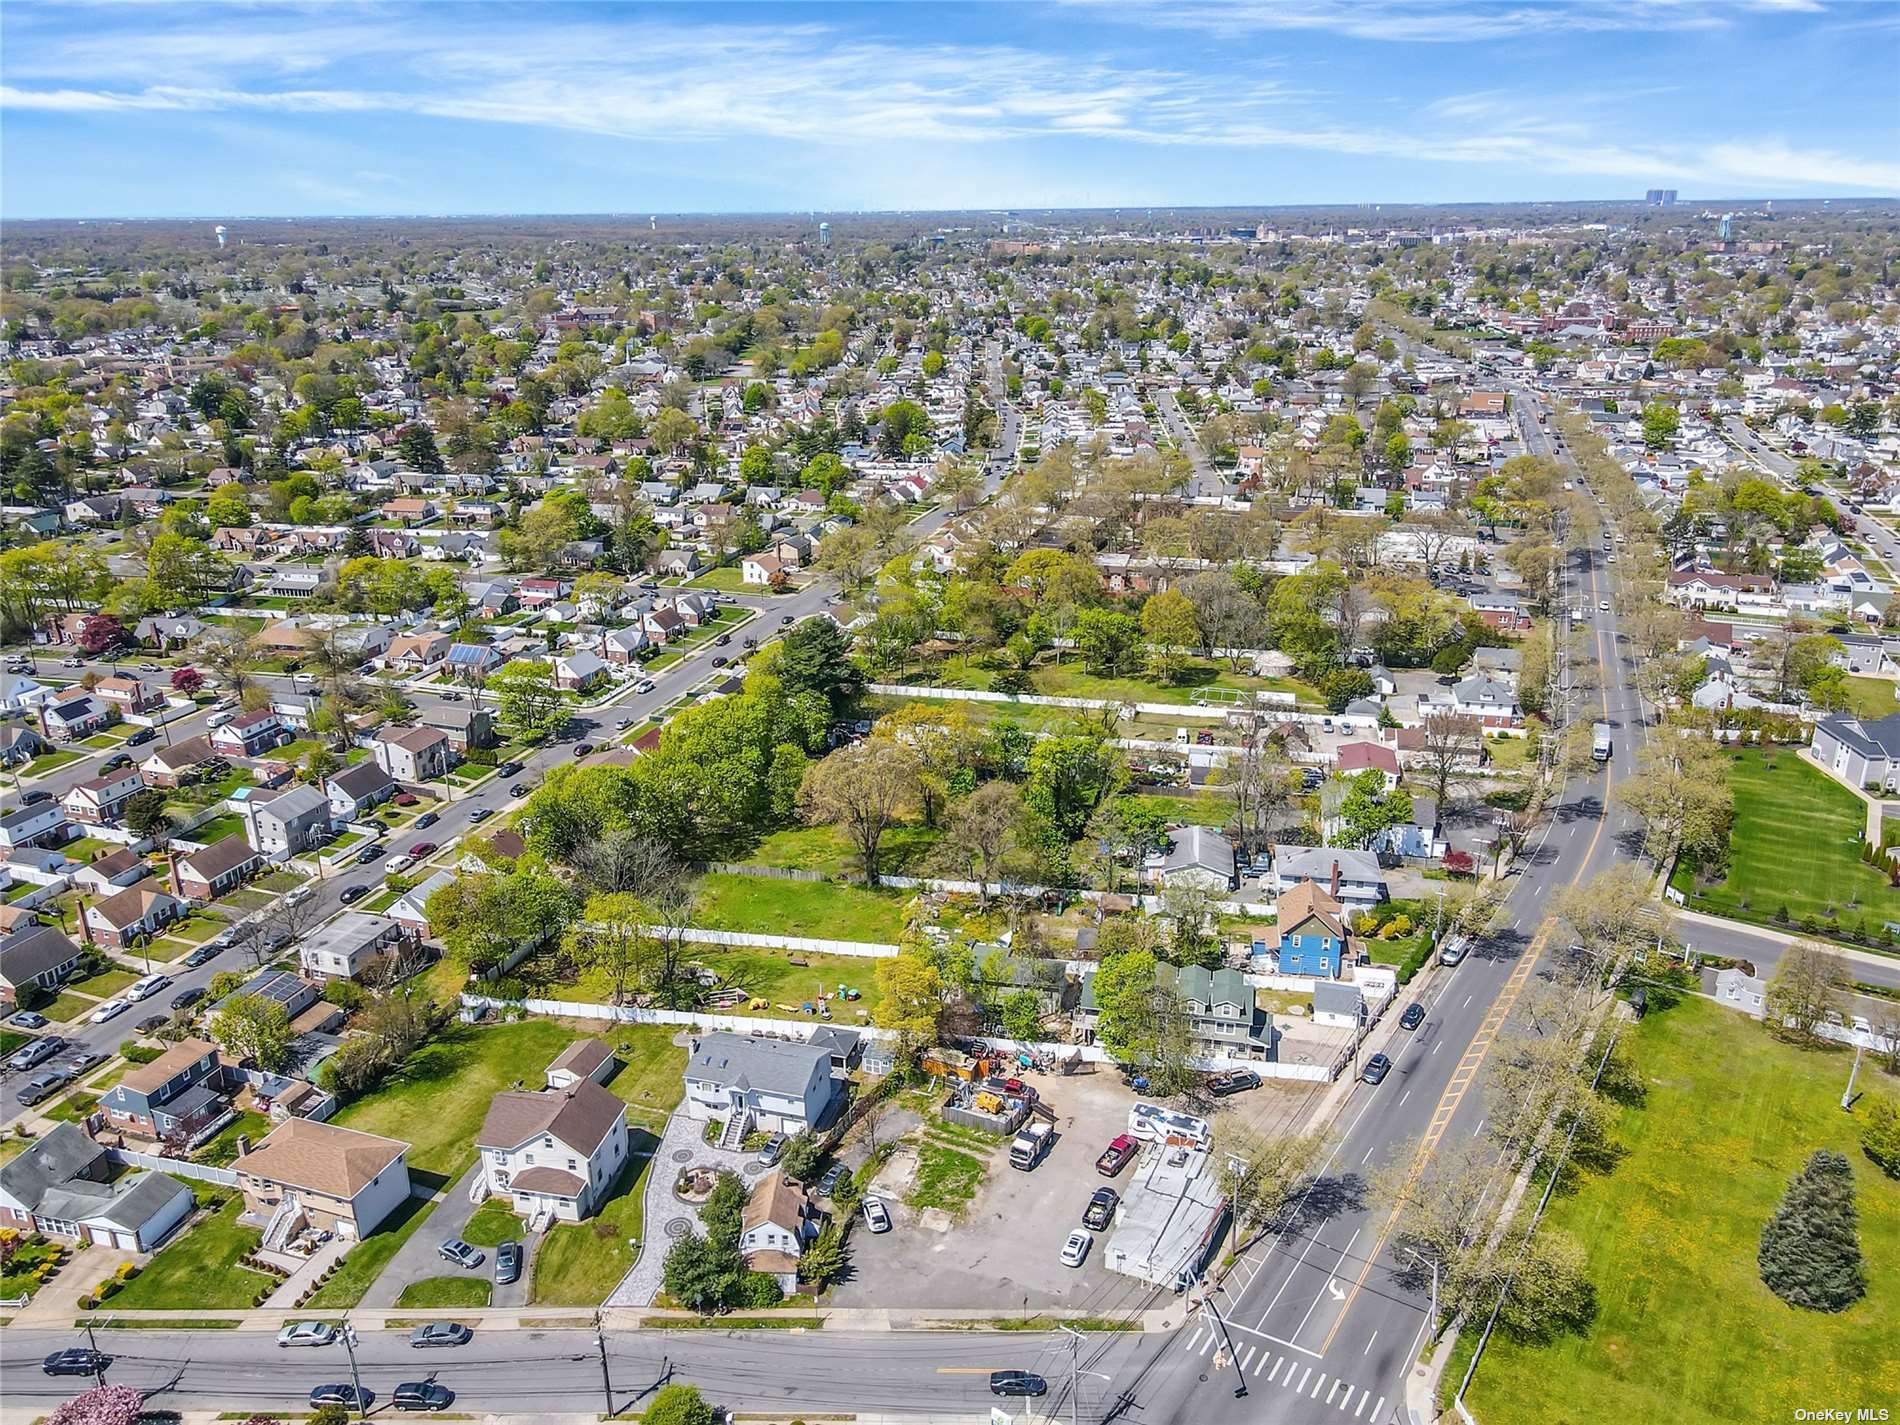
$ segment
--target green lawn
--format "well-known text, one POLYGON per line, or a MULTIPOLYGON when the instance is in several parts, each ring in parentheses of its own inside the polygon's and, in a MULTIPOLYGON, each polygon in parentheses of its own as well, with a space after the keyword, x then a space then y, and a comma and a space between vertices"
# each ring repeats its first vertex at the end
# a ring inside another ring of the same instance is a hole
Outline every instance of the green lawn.
POLYGON ((9 1056, 30 1041, 31 1036, 11 1029, 0 1028, 0 1057, 9 1056))
POLYGON ((115 747, 121 744, 129 734, 107 730, 80 740, 83 746, 99 750, 103 750, 115 747))
POLYGON ((99 1094, 76 1092, 68 1095, 55 1104, 42 1108, 41 1112, 49 1119, 77 1124, 83 1122, 99 1104, 99 1094))
MULTIPOLYGON (((816 871, 833 875, 858 873, 857 851, 842 828, 832 825, 788 828, 766 837, 745 860, 746 864, 816 871)), ((909 875, 921 874, 925 860, 940 838, 941 832, 919 826, 899 825, 887 831, 881 843, 879 867, 882 874, 909 875)))
POLYGON ((710 874, 702 878, 694 923, 703 928, 803 937, 896 943, 905 927, 909 893, 828 882, 808 883, 732 874, 710 874))
POLYGON ((139 978, 138 974, 130 970, 115 967, 83 979, 70 982, 68 988, 79 993, 103 999, 108 998, 131 985, 139 978))
POLYGON ((226 813, 210 820, 186 834, 188 839, 207 845, 213 844, 228 836, 243 833, 245 823, 235 814, 226 813))
POLYGON ((36 1269, 44 1269, 50 1273, 62 1250, 60 1244, 49 1240, 34 1244, 21 1244, 8 1262, 5 1270, 0 1272, 0 1296, 10 1300, 33 1295, 43 1283, 41 1276, 36 1274, 36 1269))
POLYGON ((485 1248, 493 1248, 506 1241, 519 1240, 525 1236, 525 1223, 512 1210, 506 1197, 488 1199, 472 1214, 459 1236, 472 1245, 485 1248))
POLYGON ((531 1305, 592 1306, 602 1304, 636 1260, 632 1241, 643 1237, 643 1186, 657 1141, 650 1133, 634 1132, 629 1139, 635 1155, 616 1179, 595 1217, 579 1224, 558 1224, 549 1230, 534 1259, 531 1305))
MULTIPOLYGON (((1625 1040, 1648 1095, 1644 1106, 1617 1110, 1613 1134, 1629 1153, 1607 1176, 1584 1176, 1573 1193, 1555 1196, 1547 1221, 1585 1244, 1598 1297, 1598 1317, 1588 1332, 1536 1348, 1493 1337, 1468 1398, 1477 1420, 1525 1425, 1584 1425, 1602 1421, 1729 1422, 1791 1420, 1796 1408, 1819 1400, 1888 1405, 1900 1396, 1900 1354, 1894 1351, 1896 1302, 1900 1302, 1900 1184, 1882 1176, 1858 1149, 1853 1118, 1838 1108, 1850 1054, 1784 1046, 1751 1020, 1701 1000, 1686 998, 1673 1008, 1652 1010, 1625 1040), (1860 1303, 1838 1316, 1785 1306, 1758 1282, 1755 1263, 1759 1234, 1793 1173, 1821 1146, 1841 1150, 1854 1166, 1868 1293, 1860 1303)), ((1894 1084, 1862 1067, 1862 1087, 1893 1096, 1894 1084)))
POLYGON ((162 938, 140 944, 137 953, 142 957, 157 962, 169 963, 185 955, 195 947, 193 942, 168 938, 162 938))
POLYGON ((73 995, 62 993, 49 1003, 37 1006, 38 1011, 49 1019, 63 1023, 68 1023, 84 1013, 89 1013, 95 1006, 92 1002, 73 995))
POLYGON ((683 1095, 682 1073, 687 1059, 686 1047, 672 1042, 677 1031, 670 1026, 650 1025, 624 1025, 600 1036, 613 1047, 621 1066, 606 1087, 628 1105, 630 1124, 642 1124, 657 1130, 663 1127, 666 1119, 683 1095))
POLYGON ((485 1307, 489 1304, 490 1284, 479 1275, 427 1277, 409 1284, 399 1295, 397 1306, 409 1308, 428 1308, 485 1307))
POLYGON ((1117 799, 1120 805, 1157 814, 1170 823, 1193 824, 1216 827, 1222 827, 1233 818, 1233 804, 1225 795, 1210 794, 1125 794, 1117 799))
POLYGON ((257 1247, 262 1233, 237 1223, 243 1205, 241 1196, 233 1195, 212 1215, 199 1218, 189 1230, 155 1255, 142 1273, 111 1299, 110 1308, 133 1310, 166 1309, 176 1310, 249 1308, 259 1292, 272 1284, 272 1278, 239 1266, 237 1261, 257 1247))
POLYGON ((763 595, 771 592, 765 585, 746 583, 741 570, 735 566, 724 566, 700 574, 687 581, 683 586, 688 589, 763 595))
POLYGON ((918 1143, 919 1163, 916 1179, 905 1201, 916 1209, 941 1208, 953 1214, 960 1213, 974 1197, 987 1175, 987 1164, 984 1159, 931 1135, 927 1135, 918 1143))
POLYGON ((1900 698, 1896 698, 1896 682, 1890 679, 1850 676, 1845 680, 1848 700, 1846 711, 1859 718, 1875 720, 1900 712, 1900 698))
POLYGON ((433 1209, 434 1203, 425 1197, 411 1196, 385 1219, 374 1232, 349 1251, 330 1280, 315 1293, 306 1305, 312 1310, 336 1310, 354 1307, 400 1248, 421 1226, 433 1209))
POLYGON ((119 844, 98 838, 82 837, 66 844, 61 850, 69 859, 83 864, 88 863, 101 854, 105 854, 120 849, 119 844))
POLYGON ((253 1144, 259 1143, 271 1130, 272 1126, 267 1116, 260 1113, 245 1111, 192 1153, 193 1161, 209 1165, 221 1167, 230 1165, 237 1156, 237 1139, 241 1136, 248 1137, 253 1144))
POLYGON ((1780 919, 1783 909, 1797 926, 1812 915, 1823 931, 1830 916, 1837 916, 1841 930, 1853 931, 1861 920, 1877 936, 1884 920, 1900 920, 1900 893, 1889 887, 1884 876, 1858 859, 1865 807, 1858 797, 1788 749, 1768 758, 1756 750, 1737 753, 1731 767, 1735 814, 1727 876, 1721 883, 1698 885, 1691 867, 1679 865, 1671 885, 1687 894, 1689 908, 1764 923, 1780 919))
POLYGON ((39 755, 26 765, 20 775, 24 777, 30 777, 53 771, 79 760, 84 755, 80 752, 68 750, 56 750, 39 755))

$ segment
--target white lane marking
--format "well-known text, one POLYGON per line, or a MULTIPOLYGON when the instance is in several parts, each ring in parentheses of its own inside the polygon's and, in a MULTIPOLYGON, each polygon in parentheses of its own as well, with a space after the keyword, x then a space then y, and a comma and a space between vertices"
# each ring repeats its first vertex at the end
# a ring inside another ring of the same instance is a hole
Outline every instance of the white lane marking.
POLYGON ((1354 1411, 1355 1418, 1363 1417, 1367 1404, 1371 1397, 1369 1389, 1361 1396, 1359 1407, 1354 1411))
POLYGON ((1385 1397, 1380 1397, 1373 1410, 1373 1417, 1376 1421, 1385 1403, 1385 1397))
POLYGON ((1317 1381, 1316 1380, 1310 1393, 1310 1398, 1318 1398, 1321 1387, 1327 1378, 1325 1373, 1321 1373, 1317 1381))
MULTIPOLYGON (((1307 1366, 1297 1386, 1292 1387, 1296 1394, 1305 1388, 1306 1381, 1313 1375, 1313 1367, 1307 1366)), ((1291 1382, 1291 1376, 1289 1375, 1288 1381, 1291 1382)))
POLYGON ((1208 1331, 1204 1325, 1197 1327, 1196 1331, 1187 1344, 1187 1348, 1191 1353, 1196 1352, 1201 1343, 1203 1335, 1208 1331))
POLYGON ((1274 1383, 1279 1374, 1281 1367, 1287 1365, 1291 1358, 1278 1358, 1275 1362, 1272 1371, 1268 1377, 1269 1384, 1274 1383))
POLYGON ((1410 1091, 1408 1088, 1402 1095, 1399 1105, 1401 1108, 1409 1096, 1410 1091))
POLYGON ((1463 1007, 1469 1007, 1474 996, 1468 994, 1463 1003, 1463 1007))
POLYGON ((1441 1046, 1442 1048, 1442 1039, 1434 1043, 1433 1049, 1430 1051, 1434 1056, 1441 1046))
POLYGON ((1369 1353, 1379 1333, 1376 1329, 1368 1340, 1365 1347, 1362 1351, 1362 1356, 1369 1353))
POLYGON ((1271 1352, 1263 1351, 1257 1364, 1254 1368, 1253 1373, 1256 1377, 1265 1369, 1268 1363, 1273 1357, 1271 1352))
POLYGON ((1247 1350, 1239 1365, 1239 1371, 1244 1372, 1251 1363, 1258 1347, 1250 1345, 1247 1350))
POLYGON ((1365 1154, 1361 1159, 1362 1165, 1367 1162, 1375 1149, 1377 1145, 1375 1144, 1369 1146, 1365 1154))
POLYGON ((1477 1136, 1482 1130, 1486 1121, 1486 1118, 1481 1118, 1473 1131, 1472 1136, 1477 1136))

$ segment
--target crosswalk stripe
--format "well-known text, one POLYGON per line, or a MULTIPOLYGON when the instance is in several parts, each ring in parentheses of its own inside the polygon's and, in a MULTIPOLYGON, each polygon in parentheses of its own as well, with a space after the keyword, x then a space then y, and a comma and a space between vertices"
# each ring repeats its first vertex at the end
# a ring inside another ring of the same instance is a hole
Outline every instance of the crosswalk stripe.
POLYGON ((1385 1397, 1380 1397, 1372 1412, 1372 1418, 1376 1421, 1385 1403, 1385 1397))
POLYGON ((1239 1371, 1243 1373, 1251 1362, 1258 1347, 1253 1346, 1249 1346, 1246 1351, 1245 1355, 1239 1363, 1239 1371))
POLYGON ((1369 1389, 1362 1394, 1358 1408, 1354 1413, 1356 1418, 1364 1417, 1367 1405, 1372 1397, 1369 1389))
POLYGON ((1275 1363, 1273 1369, 1268 1378, 1269 1384, 1274 1383, 1279 1374, 1281 1367, 1289 1363, 1290 1358, 1279 1358, 1275 1363))
POLYGON ((1205 1341, 1200 1347, 1197 1354, 1204 1355, 1212 1348, 1215 1343, 1215 1335, 1210 1331, 1205 1341))
POLYGON ((1337 1403, 1337 1408, 1343 1412, 1346 1411, 1354 1395, 1356 1388, 1348 1385, 1344 1394, 1337 1403))
POLYGON ((1191 1352, 1197 1351, 1202 1339, 1203 1335, 1207 1333, 1207 1329, 1204 1325, 1198 1327, 1187 1343, 1187 1349, 1191 1352))
POLYGON ((1311 1398, 1318 1398, 1321 1385, 1326 1381, 1326 1375, 1322 1372, 1314 1383, 1311 1393, 1311 1398))
MULTIPOLYGON (((1334 1398, 1343 1382, 1336 1378, 1332 1387, 1328 1389, 1325 1399, 1327 1404, 1332 1404, 1334 1398)), ((1351 1388, 1347 1388, 1347 1395, 1350 1396, 1351 1392, 1351 1388)))
MULTIPOLYGON (((1305 1368, 1305 1372, 1301 1377, 1298 1385, 1292 1387, 1297 1394, 1303 1389, 1307 1380, 1313 1373, 1313 1368, 1309 1366, 1305 1368)), ((1291 1374, 1289 1372, 1288 1383, 1291 1384, 1292 1380, 1291 1374)))
POLYGON ((1254 1366, 1253 1374, 1257 1377, 1267 1366, 1272 1357, 1272 1353, 1263 1351, 1259 1359, 1258 1364, 1254 1366))

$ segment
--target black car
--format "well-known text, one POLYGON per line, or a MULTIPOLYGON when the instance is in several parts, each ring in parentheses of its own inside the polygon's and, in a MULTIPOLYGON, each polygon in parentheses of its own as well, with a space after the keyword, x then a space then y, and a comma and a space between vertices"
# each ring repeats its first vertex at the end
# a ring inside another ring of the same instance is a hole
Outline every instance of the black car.
POLYGON ((171 1016, 164 1014, 155 1014, 136 1022, 133 1028, 142 1034, 151 1034, 168 1024, 171 1016))
POLYGON ((1039 1397, 1047 1393, 1047 1383, 1043 1377, 1025 1370, 1005 1369, 991 1372, 989 1384, 993 1395, 1011 1397, 1039 1397))
POLYGON ((1407 1007, 1401 1016, 1400 1021, 1401 1027, 1407 1030, 1415 1030, 1425 1021, 1425 1011, 1423 1006, 1417 1003, 1413 1003, 1407 1007))
POLYGON ((514 1241, 502 1242, 496 1249, 494 1276, 496 1284, 511 1284, 519 1279, 522 1261, 521 1243, 514 1241))
POLYGON ((340 894, 340 900, 342 904, 348 905, 368 894, 371 888, 367 883, 357 883, 345 887, 340 894))
POLYGON ((387 848, 380 843, 373 843, 360 850, 355 859, 358 865, 367 865, 387 855, 387 848))
POLYGON ((717 655, 711 661, 713 666, 718 667, 725 667, 729 663, 729 659, 722 655, 717 655))
POLYGON ((366 1388, 359 1390, 350 1383, 331 1383, 314 1387, 309 1394, 309 1404, 314 1408, 334 1404, 367 1411, 375 1398, 374 1392, 366 1388))
POLYGON ((1376 1085, 1386 1077, 1392 1066, 1389 1058, 1384 1053, 1375 1053, 1367 1062, 1362 1075, 1364 1082, 1376 1085))
POLYGON ((140 746, 153 741, 156 736, 155 730, 149 728, 143 728, 133 733, 124 740, 127 747, 140 746))
POLYGON ((182 1011, 190 1008, 205 997, 207 991, 202 987, 195 987, 182 990, 170 1000, 170 1008, 174 1011, 182 1011))
POLYGON ((523 769, 523 765, 514 761, 508 761, 499 765, 497 769, 498 775, 504 779, 518 775, 523 769))
POLYGON ((795 617, 790 614, 783 614, 780 621, 781 626, 789 626, 795 622, 795 617))
POLYGON ((731 640, 731 635, 727 633, 721 633, 714 640, 717 646, 725 646, 730 644, 731 640))
POLYGON ((588 742, 581 742, 576 745, 574 749, 574 755, 577 757, 584 757, 590 754, 595 750, 594 745, 588 742))
POLYGON ((1083 1215, 1083 1225, 1092 1230, 1104 1230, 1112 1220, 1119 1201, 1118 1193, 1110 1187, 1100 1187, 1093 1193, 1083 1215))
POLYGON ((198 968, 217 957, 225 947, 214 944, 206 944, 191 952, 181 963, 190 968, 198 968))
POLYGON ((49 1354, 43 1361, 43 1372, 50 1376, 95 1376, 112 1366, 113 1357, 89 1348, 69 1348, 49 1354))
POLYGON ((35 789, 24 794, 21 799, 22 806, 28 806, 35 805, 52 799, 52 793, 44 789, 35 789))
POLYGON ((133 759, 128 754, 118 753, 104 760, 100 765, 101 772, 109 772, 132 764, 133 759))
POLYGON ((527 783, 516 783, 511 786, 510 797, 519 797, 528 795, 533 790, 527 783))
POLYGON ((1248 1069, 1236 1069, 1212 1075, 1206 1083, 1207 1093, 1217 1098, 1230 1096, 1241 1092, 1259 1088, 1263 1081, 1257 1073, 1248 1069))
POLYGON ((391 1396, 391 1404, 398 1410, 420 1410, 439 1411, 447 1409, 455 1399, 453 1391, 433 1381, 399 1383, 391 1396))
POLYGON ((436 824, 440 819, 439 813, 431 811, 424 814, 417 819, 414 825, 416 829, 425 829, 436 824))

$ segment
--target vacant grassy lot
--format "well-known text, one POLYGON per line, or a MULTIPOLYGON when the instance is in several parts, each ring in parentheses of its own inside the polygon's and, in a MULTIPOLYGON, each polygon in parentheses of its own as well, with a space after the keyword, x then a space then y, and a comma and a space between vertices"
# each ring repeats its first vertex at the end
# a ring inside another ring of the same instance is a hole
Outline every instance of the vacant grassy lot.
POLYGON ((1864 806, 1855 795, 1787 749, 1769 757, 1753 750, 1736 754, 1730 773, 1736 808, 1727 878, 1712 884, 1698 884, 1690 867, 1679 867, 1672 884, 1687 895, 1689 908, 1766 923, 1786 915, 1798 925, 1812 915, 1824 930, 1829 916, 1837 916, 1842 929, 1853 930, 1862 919, 1876 936, 1884 920, 1900 920, 1900 894, 1889 887, 1884 876, 1859 860, 1860 837, 1864 827, 1864 806))
MULTIPOLYGON (((765 838, 745 860, 747 864, 814 871, 830 874, 859 874, 857 852, 840 826, 791 827, 765 838)), ((910 875, 924 874, 922 867, 942 833, 919 826, 897 826, 887 831, 881 843, 879 867, 881 874, 910 875)))
MULTIPOLYGON (((582 1223, 554 1225, 548 1232, 534 1260, 530 1302, 535 1305, 590 1306, 602 1304, 633 1264, 636 1252, 630 1242, 644 1237, 643 1200, 644 1183, 652 1164, 651 1154, 658 1141, 653 1135, 636 1131, 629 1138, 634 1155, 612 1185, 610 1195, 593 1218, 582 1223)), ((651 1250, 664 1250, 656 1243, 651 1250)))
POLYGON ((137 973, 128 969, 114 967, 88 977, 70 982, 68 988, 79 993, 104 999, 115 995, 135 982, 139 977, 137 973))
POLYGON ((918 1209, 940 1208, 955 1215, 961 1213, 978 1192, 988 1173, 987 1153, 994 1147, 982 1134, 957 1130, 946 1124, 932 1122, 917 1141, 919 1159, 917 1176, 905 1202, 918 1209))
POLYGON ((1848 703, 1846 711, 1859 718, 1875 720, 1900 712, 1900 698, 1896 697, 1896 682, 1890 679, 1850 676, 1846 680, 1848 703))
POLYGON ((1233 803, 1226 797, 1215 793, 1199 794, 1126 794, 1116 799, 1118 804, 1138 811, 1156 814, 1172 824, 1191 824, 1215 827, 1223 826, 1233 818, 1233 803))
POLYGON ((402 1290, 397 1303, 398 1307, 427 1308, 485 1307, 489 1304, 490 1284, 481 1276, 472 1274, 465 1276, 448 1276, 427 1278, 411 1283, 402 1290))
POLYGON ((273 1284, 272 1278, 236 1265, 240 1258, 257 1248, 262 1233, 237 1223, 243 1199, 233 1194, 213 1215, 200 1218, 183 1234, 155 1255, 142 1273, 111 1299, 110 1308, 128 1310, 250 1308, 258 1292, 273 1284))
POLYGON ((804 937, 896 943, 905 927, 908 892, 832 883, 798 882, 723 873, 706 875, 700 883, 700 896, 695 912, 695 924, 704 928, 804 937))
MULTIPOLYGON (((1838 1108, 1850 1056, 1842 1052, 1798 1049, 1773 1040, 1757 1023, 1703 1001, 1687 998, 1673 1008, 1655 1010, 1628 1034, 1632 1064, 1648 1089, 1645 1105, 1620 1110, 1612 1133, 1629 1154, 1608 1176, 1584 1177, 1554 1199, 1547 1222, 1575 1234, 1587 1249, 1600 1311, 1589 1333, 1538 1349, 1493 1337, 1468 1398, 1478 1419, 1526 1425, 1588 1425, 1607 1420, 1664 1420, 1685 1423, 1790 1420, 1796 1408, 1820 1400, 1889 1404, 1900 1397, 1900 1357, 1893 1349, 1895 1311, 1900 1302, 1900 1184, 1884 1177, 1858 1150, 1854 1119, 1838 1108), (1791 1176, 1816 1148, 1845 1152, 1854 1166, 1868 1291, 1861 1303, 1837 1316, 1801 1311, 1783 1304, 1760 1284, 1755 1270, 1759 1234, 1791 1176)), ((1863 1065, 1862 1085, 1892 1095, 1892 1079, 1871 1083, 1863 1065)))
POLYGON ((628 1105, 629 1125, 643 1125, 658 1131, 683 1095, 682 1073, 687 1059, 687 1048, 672 1041, 677 1031, 670 1026, 626 1025, 599 1036, 613 1047, 621 1065, 606 1087, 628 1105))

